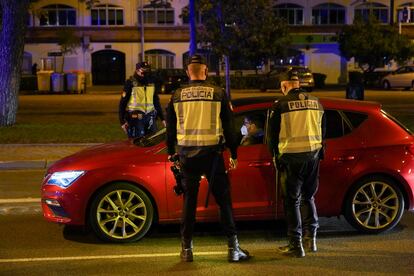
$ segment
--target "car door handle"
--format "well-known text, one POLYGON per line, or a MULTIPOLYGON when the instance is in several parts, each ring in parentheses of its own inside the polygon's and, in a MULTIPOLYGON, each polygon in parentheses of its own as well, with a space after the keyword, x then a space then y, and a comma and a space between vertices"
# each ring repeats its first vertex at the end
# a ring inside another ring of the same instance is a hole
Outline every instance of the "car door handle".
POLYGON ((247 165, 250 167, 267 167, 272 165, 272 162, 268 161, 263 161, 265 162, 252 162, 247 165))
POLYGON ((333 160, 336 161, 350 161, 355 160, 355 156, 349 155, 351 156, 346 156, 334 157, 333 160))

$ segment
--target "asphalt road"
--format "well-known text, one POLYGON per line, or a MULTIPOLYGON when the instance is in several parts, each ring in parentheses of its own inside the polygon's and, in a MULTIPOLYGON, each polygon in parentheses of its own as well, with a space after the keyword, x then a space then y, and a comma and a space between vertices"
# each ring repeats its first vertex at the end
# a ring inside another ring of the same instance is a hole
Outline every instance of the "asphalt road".
POLYGON ((322 218, 319 234, 319 251, 300 259, 283 257, 275 249, 285 243, 285 225, 283 221, 260 222, 238 222, 238 228, 242 247, 250 251, 254 257, 250 262, 239 264, 231 264, 226 261, 226 243, 218 224, 197 224, 194 242, 195 258, 194 263, 180 263, 178 255, 180 244, 177 225, 167 225, 155 226, 147 237, 138 242, 130 244, 109 244, 99 241, 91 233, 46 222, 42 217, 39 199, 40 182, 45 171, 41 170, 16 171, 0 171, 0 275, 181 275, 362 275, 414 275, 414 213, 406 212, 400 224, 390 232, 379 235, 363 235, 358 233, 346 223, 343 218, 322 218))

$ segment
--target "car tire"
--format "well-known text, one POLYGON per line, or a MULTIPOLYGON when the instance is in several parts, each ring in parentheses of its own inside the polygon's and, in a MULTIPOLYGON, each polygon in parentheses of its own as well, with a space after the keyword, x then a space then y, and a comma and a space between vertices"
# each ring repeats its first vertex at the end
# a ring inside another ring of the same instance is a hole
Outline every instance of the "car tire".
POLYGON ((390 84, 388 80, 384 80, 382 84, 383 89, 388 90, 392 89, 391 88, 390 84))
POLYGON ((398 224, 402 216, 404 209, 404 199, 401 191, 394 181, 386 177, 380 176, 372 176, 363 179, 354 185, 348 194, 345 203, 345 216, 347 220, 353 227, 362 232, 370 234, 376 234, 390 230, 398 224))
POLYGON ((154 208, 150 199, 146 193, 135 185, 128 183, 114 183, 99 191, 93 198, 89 212, 89 222, 92 229, 100 239, 106 241, 123 243, 136 241, 142 238, 149 231, 154 219, 154 208))

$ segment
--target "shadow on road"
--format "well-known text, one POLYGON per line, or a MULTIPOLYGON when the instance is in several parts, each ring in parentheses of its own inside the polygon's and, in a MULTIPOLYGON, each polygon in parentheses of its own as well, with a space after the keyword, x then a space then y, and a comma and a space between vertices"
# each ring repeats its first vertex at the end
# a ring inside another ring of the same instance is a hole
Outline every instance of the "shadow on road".
MULTIPOLYGON (((271 221, 237 221, 237 227, 239 236, 243 238, 255 238, 269 241, 286 239, 286 222, 283 220, 273 220, 271 221)), ((365 235, 359 232, 349 225, 343 217, 339 218, 321 218, 318 233, 319 238, 345 237, 360 236, 365 235)), ((95 236, 92 230, 81 227, 65 226, 63 231, 63 235, 65 239, 81 243, 92 244, 106 243, 95 236)), ((161 225, 154 225, 150 230, 145 237, 146 240, 161 239, 179 238, 180 228, 179 224, 163 224, 161 225)), ((213 223, 196 223, 194 236, 195 238, 209 236, 216 237, 224 236, 221 225, 217 222, 213 223)), ((407 227, 403 224, 399 224, 388 233, 396 233, 401 232, 407 227)))

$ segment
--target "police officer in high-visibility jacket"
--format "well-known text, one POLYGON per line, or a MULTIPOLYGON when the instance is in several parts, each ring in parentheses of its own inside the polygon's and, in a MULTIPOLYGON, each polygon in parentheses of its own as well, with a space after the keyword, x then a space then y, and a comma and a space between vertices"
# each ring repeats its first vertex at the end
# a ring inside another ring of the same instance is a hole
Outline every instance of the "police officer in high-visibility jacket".
POLYGON ((298 78, 297 72, 293 71, 288 74, 287 80, 281 82, 281 89, 284 96, 274 103, 269 123, 269 148, 274 155, 275 164, 279 176, 277 181, 281 182, 284 199, 284 205, 288 228, 288 245, 278 248, 283 254, 298 257, 305 257, 305 250, 309 252, 316 252, 316 233, 319 226, 317 212, 314 199, 318 186, 319 178, 319 164, 324 152, 323 141, 325 133, 325 117, 323 107, 317 98, 301 90, 298 78))
POLYGON ((229 181, 227 176, 222 153, 223 142, 231 151, 230 166, 234 170, 237 166, 237 150, 238 142, 234 132, 233 116, 231 106, 223 90, 206 82, 207 68, 203 57, 199 55, 193 55, 188 62, 187 73, 190 78, 190 82, 175 91, 168 105, 167 112, 167 141, 169 160, 174 160, 178 153, 181 166, 182 176, 182 185, 184 190, 183 207, 181 226, 181 231, 182 248, 180 256, 182 261, 187 262, 193 261, 192 245, 193 233, 197 204, 197 198, 201 176, 205 175, 208 180, 215 179, 209 183, 211 190, 220 209, 220 216, 223 227, 228 239, 228 259, 231 263, 249 259, 248 251, 243 251, 239 246, 233 215, 229 181))
POLYGON ((129 138, 141 137, 157 130, 156 117, 160 118, 165 126, 165 122, 158 94, 159 86, 150 75, 150 65, 146 62, 141 62, 136 64, 136 72, 125 83, 119 106, 119 119, 121 124, 121 128, 126 132, 129 138))

